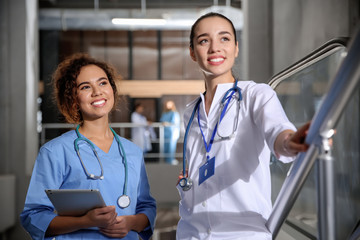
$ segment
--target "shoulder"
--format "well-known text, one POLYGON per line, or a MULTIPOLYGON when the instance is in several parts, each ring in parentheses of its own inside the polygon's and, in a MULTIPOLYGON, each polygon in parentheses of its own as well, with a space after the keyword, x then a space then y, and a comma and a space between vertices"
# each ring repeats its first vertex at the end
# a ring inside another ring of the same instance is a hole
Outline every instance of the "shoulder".
POLYGON ((185 111, 191 111, 196 105, 200 98, 201 97, 198 97, 196 98, 190 102, 186 105, 185 111))
POLYGON ((189 119, 196 105, 199 100, 200 99, 202 98, 198 97, 197 98, 193 100, 189 103, 186 106, 184 112, 184 117, 185 119, 189 119))
POLYGON ((40 149, 40 151, 48 150, 49 151, 56 151, 60 149, 72 147, 74 146, 74 142, 77 137, 75 131, 76 130, 71 130, 51 140, 43 145, 40 149))
POLYGON ((264 83, 257 83, 253 81, 239 81, 238 83, 238 87, 244 91, 249 92, 260 92, 264 91, 269 92, 274 92, 274 91, 268 84, 264 83))
POLYGON ((240 81, 238 82, 238 86, 242 91, 243 97, 252 98, 263 98, 267 99, 272 97, 277 94, 275 92, 268 84, 262 83, 256 83, 253 81, 240 81))
POLYGON ((74 130, 72 130, 61 135, 51 140, 43 145, 39 150, 36 161, 36 165, 42 166, 39 168, 47 168, 44 166, 48 166, 48 164, 64 165, 67 159, 72 159, 75 154, 76 154, 74 144, 75 139, 77 138, 76 134, 74 130))
POLYGON ((192 101, 187 104, 186 103, 186 108, 191 108, 191 106, 195 106, 197 102, 199 99, 199 97, 196 98, 192 100, 192 101))

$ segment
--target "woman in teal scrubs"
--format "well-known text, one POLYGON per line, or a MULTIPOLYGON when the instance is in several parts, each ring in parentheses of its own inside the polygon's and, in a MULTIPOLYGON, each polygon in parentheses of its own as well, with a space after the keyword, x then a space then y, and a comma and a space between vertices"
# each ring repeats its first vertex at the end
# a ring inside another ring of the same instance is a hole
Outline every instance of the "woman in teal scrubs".
POLYGON ((138 240, 140 235, 143 239, 149 239, 152 235, 156 213, 156 204, 151 195, 145 169, 142 150, 131 142, 117 135, 109 126, 109 114, 116 106, 118 94, 115 83, 119 79, 114 69, 104 62, 98 61, 83 54, 77 54, 62 62, 53 75, 55 95, 59 109, 69 123, 78 123, 78 130, 71 130, 41 146, 34 168, 27 194, 24 209, 21 215, 21 222, 24 227, 34 239, 134 239, 138 240), (107 206, 91 210, 81 217, 67 216, 59 216, 54 212, 54 208, 45 193, 44 189, 99 189, 107 206), (121 206, 118 202, 119 197, 124 194, 124 184, 126 188, 126 194, 130 199, 130 205, 126 207, 121 206), (77 154, 75 150, 75 140, 79 137, 84 140, 78 142, 81 158, 77 154), (98 158, 94 155, 91 145, 95 148, 98 158), (127 170, 128 180, 124 177, 127 170), (127 161, 127 169, 124 161, 125 157, 127 161), (98 164, 100 160, 102 167, 98 164))

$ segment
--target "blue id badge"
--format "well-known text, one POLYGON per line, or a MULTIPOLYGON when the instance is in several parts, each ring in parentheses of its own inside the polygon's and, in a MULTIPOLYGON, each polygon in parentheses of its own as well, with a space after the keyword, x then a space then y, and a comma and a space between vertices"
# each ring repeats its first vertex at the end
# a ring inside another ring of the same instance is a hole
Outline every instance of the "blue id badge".
POLYGON ((215 157, 212 158, 206 161, 206 163, 199 168, 199 185, 209 178, 210 177, 214 175, 215 161, 215 157))

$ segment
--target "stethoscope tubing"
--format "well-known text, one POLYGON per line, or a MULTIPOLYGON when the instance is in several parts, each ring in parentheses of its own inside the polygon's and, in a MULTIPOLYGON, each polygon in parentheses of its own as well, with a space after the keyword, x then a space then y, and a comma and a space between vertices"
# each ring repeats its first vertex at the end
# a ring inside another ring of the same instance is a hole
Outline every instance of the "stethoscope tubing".
POLYGON ((123 162, 125 171, 125 177, 123 191, 123 195, 127 195, 127 191, 128 175, 128 168, 126 154, 124 149, 122 145, 120 140, 114 130, 110 127, 110 129, 113 133, 115 138, 118 143, 118 145, 119 151, 123 158, 123 162))
MULTIPOLYGON (((181 186, 184 191, 186 191, 190 189, 192 185, 191 181, 188 177, 186 171, 186 162, 187 164, 186 157, 187 140, 190 130, 191 126, 194 119, 195 114, 199 107, 200 102, 201 103, 202 99, 199 97, 195 105, 185 131, 183 147, 183 177, 180 181, 180 185, 183 182, 187 184, 181 186)), ((238 102, 237 115, 235 119, 236 120, 235 129, 234 131, 234 126, 233 128, 233 132, 236 131, 237 129, 237 125, 238 117, 240 106, 240 102, 242 98, 241 90, 237 85, 238 80, 235 80, 235 82, 232 88, 228 89, 225 94, 221 101, 222 108, 224 109, 225 102, 228 97, 229 92, 230 94, 229 98, 232 98, 234 93, 237 92, 239 93, 238 102)), ((229 139, 234 133, 229 136, 225 137, 220 136, 217 131, 218 136, 223 139, 229 139)), ((219 115, 218 123, 217 124, 219 128, 221 120, 221 115, 225 114, 223 113, 219 115)), ((226 114, 227 110, 225 110, 226 114)))
MULTIPOLYGON (((187 137, 190 131, 191 126, 195 115, 196 111, 193 111, 188 123, 187 126, 184 137, 183 150, 183 176, 186 177, 187 177, 186 174, 186 153, 187 141, 187 137)), ((201 98, 199 98, 196 103, 194 109, 197 109, 199 105, 201 102, 201 98)))
POLYGON ((103 167, 98 155, 92 142, 85 138, 81 137, 80 133, 78 131, 79 125, 76 129, 76 131, 78 138, 76 138, 74 142, 75 150, 80 160, 82 166, 85 171, 87 176, 92 179, 103 179, 103 167), (101 171, 100 175, 95 175, 88 172, 87 170, 80 154, 80 152, 78 142, 80 141, 84 141, 91 146, 91 148, 100 166, 101 171))
MULTIPOLYGON (((85 172, 88 177, 95 180, 104 178, 104 172, 102 164, 94 145, 91 141, 81 136, 79 132, 80 125, 78 125, 75 130, 77 137, 74 142, 74 144, 75 150, 79 158, 83 168, 85 172), (101 173, 99 176, 89 173, 83 161, 82 160, 79 149, 79 145, 78 142, 80 141, 84 141, 91 146, 91 148, 93 152, 96 157, 101 169, 101 173)), ((128 168, 126 154, 120 140, 114 130, 110 127, 110 129, 112 132, 118 144, 118 146, 119 152, 123 159, 123 162, 125 171, 125 175, 123 191, 123 195, 127 195, 128 174, 128 168)))

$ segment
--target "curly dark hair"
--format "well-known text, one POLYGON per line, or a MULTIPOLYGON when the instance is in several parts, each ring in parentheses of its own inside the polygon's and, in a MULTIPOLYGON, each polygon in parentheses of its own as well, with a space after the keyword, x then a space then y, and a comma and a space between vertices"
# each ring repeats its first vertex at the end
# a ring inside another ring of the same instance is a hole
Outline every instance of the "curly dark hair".
POLYGON ((232 28, 234 34, 235 40, 235 45, 237 41, 236 31, 234 26, 231 20, 225 16, 219 13, 214 12, 210 12, 198 18, 192 26, 191 29, 190 36, 190 40, 189 45, 191 49, 194 49, 193 39, 195 34, 195 29, 200 21, 206 18, 213 17, 219 17, 224 19, 228 21, 230 24, 232 28))
POLYGON ((118 93, 116 85, 116 81, 121 80, 121 76, 117 72, 114 67, 107 63, 102 61, 97 60, 84 53, 77 53, 67 58, 59 64, 52 77, 53 83, 55 101, 56 101, 58 108, 65 118, 67 122, 72 123, 83 123, 83 118, 79 108, 79 104, 77 98, 77 89, 76 80, 81 71, 82 67, 90 65, 95 65, 102 69, 106 74, 110 84, 113 90, 114 96, 114 105, 113 109, 115 109, 117 105, 118 101, 118 93))

